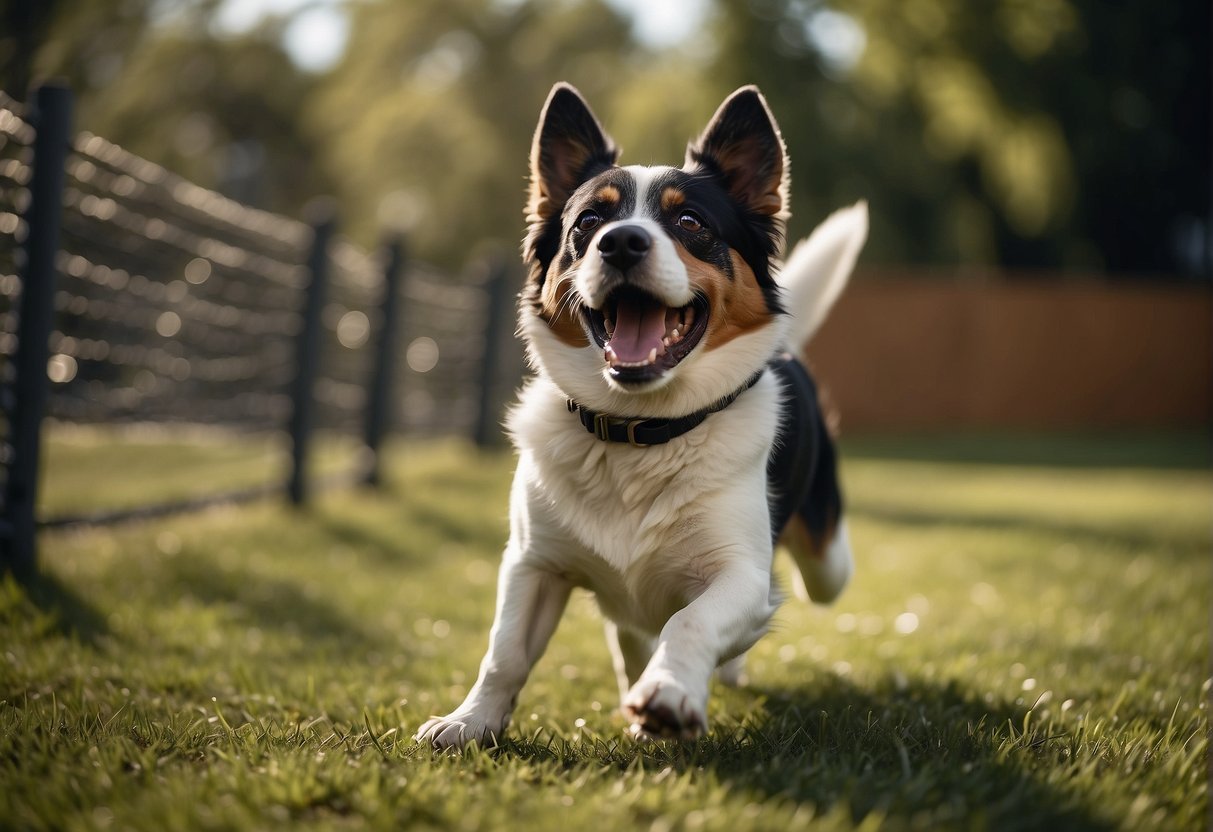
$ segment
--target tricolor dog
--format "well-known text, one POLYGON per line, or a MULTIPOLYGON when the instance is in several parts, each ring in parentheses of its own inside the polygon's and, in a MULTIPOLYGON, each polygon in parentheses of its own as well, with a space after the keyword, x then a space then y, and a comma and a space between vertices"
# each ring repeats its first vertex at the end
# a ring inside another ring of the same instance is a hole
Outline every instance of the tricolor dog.
POLYGON ((771 568, 777 541, 795 557, 797 594, 820 603, 834 600, 853 571, 833 449, 811 377, 797 358, 845 284, 868 231, 864 203, 833 214, 781 264, 788 205, 789 165, 780 131, 761 93, 745 86, 725 100, 680 166, 617 166, 617 149, 577 90, 558 83, 544 106, 533 142, 524 259, 529 272, 519 305, 519 328, 534 372, 507 421, 519 458, 510 501, 511 530, 499 574, 496 615, 477 680, 460 706, 421 725, 416 738, 441 749, 500 739, 530 670, 540 658, 575 586, 591 591, 601 610, 620 688, 622 713, 639 736, 690 738, 705 732, 709 684, 714 672, 727 684, 738 681, 745 652, 763 635, 783 595, 771 568))

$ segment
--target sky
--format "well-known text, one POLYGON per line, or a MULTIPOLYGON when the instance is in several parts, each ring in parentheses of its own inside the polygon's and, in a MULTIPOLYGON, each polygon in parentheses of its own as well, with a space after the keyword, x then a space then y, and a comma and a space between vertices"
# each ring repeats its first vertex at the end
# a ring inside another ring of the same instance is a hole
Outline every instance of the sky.
MULTIPOLYGON (((225 0, 217 14, 216 25, 223 32, 242 33, 251 29, 268 16, 296 15, 284 33, 284 47, 298 66, 311 71, 322 72, 333 66, 341 57, 348 35, 348 21, 343 9, 344 0, 225 0)), ((652 0, 606 0, 612 5, 632 18, 638 40, 654 47, 672 46, 687 38, 702 22, 708 11, 710 0, 663 0, 659 3, 652 0)))

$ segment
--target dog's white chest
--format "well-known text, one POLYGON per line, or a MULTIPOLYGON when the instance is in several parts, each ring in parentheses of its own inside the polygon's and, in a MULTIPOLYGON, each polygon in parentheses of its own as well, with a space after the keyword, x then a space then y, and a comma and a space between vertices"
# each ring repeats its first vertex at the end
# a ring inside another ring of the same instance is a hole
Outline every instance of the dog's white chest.
POLYGON ((730 558, 771 551, 764 465, 776 421, 762 401, 774 391, 756 387, 754 398, 711 416, 707 422, 669 444, 641 449, 595 439, 545 389, 526 389, 510 425, 521 454, 514 500, 525 504, 513 507, 527 516, 529 533, 552 541, 543 548, 545 565, 595 592, 606 615, 645 629, 659 624, 699 592, 706 581, 730 558))
POLYGON ((573 453, 559 452, 555 442, 536 452, 535 467, 539 485, 556 520, 587 549, 621 575, 626 575, 650 555, 683 545, 701 523, 696 502, 702 491, 703 481, 688 470, 687 462, 670 446, 642 449, 602 443, 582 431, 566 437, 573 453))

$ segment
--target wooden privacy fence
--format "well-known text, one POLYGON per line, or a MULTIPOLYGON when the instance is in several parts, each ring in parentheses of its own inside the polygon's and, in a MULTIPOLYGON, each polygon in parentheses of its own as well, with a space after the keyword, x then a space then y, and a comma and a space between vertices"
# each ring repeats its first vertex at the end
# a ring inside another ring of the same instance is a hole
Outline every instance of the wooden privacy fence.
POLYGON ((864 268, 857 273, 807 352, 821 381, 836 404, 845 433, 980 430, 1049 431, 1207 429, 1213 414, 1213 294, 1208 283, 1159 279, 1115 281, 1073 275, 968 277, 864 268))
POLYGON ((461 433, 489 443, 497 436, 504 377, 517 378, 518 364, 499 348, 503 320, 513 317, 505 263, 480 264, 476 281, 457 283, 408 258, 400 239, 389 240, 377 256, 370 256, 337 235, 334 213, 322 202, 309 207, 309 223, 246 207, 183 179, 94 135, 71 133, 71 92, 49 85, 35 91, 29 113, 0 92, 0 419, 3 423, 0 541, 7 567, 32 566, 36 528, 83 521, 102 522, 284 491, 297 504, 307 499, 309 442, 316 429, 360 436, 366 447, 355 470, 342 477, 378 484, 381 440, 390 431, 461 433), (45 417, 71 423, 198 423, 243 431, 289 431, 291 454, 287 477, 238 491, 81 517, 37 517, 41 427, 45 417))

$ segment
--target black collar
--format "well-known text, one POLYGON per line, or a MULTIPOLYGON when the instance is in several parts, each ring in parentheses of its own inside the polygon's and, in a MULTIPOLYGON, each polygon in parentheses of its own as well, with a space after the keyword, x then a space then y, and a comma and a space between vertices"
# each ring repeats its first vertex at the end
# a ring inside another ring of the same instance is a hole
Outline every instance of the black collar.
POLYGON ((677 419, 657 418, 628 418, 596 413, 568 398, 567 403, 569 411, 577 414, 584 427, 602 441, 624 443, 637 447, 664 444, 698 426, 711 414, 722 410, 734 402, 739 396, 757 383, 765 370, 760 369, 740 387, 708 407, 677 419))

